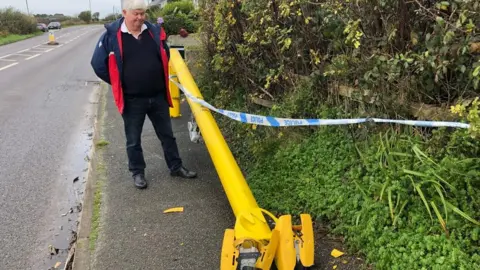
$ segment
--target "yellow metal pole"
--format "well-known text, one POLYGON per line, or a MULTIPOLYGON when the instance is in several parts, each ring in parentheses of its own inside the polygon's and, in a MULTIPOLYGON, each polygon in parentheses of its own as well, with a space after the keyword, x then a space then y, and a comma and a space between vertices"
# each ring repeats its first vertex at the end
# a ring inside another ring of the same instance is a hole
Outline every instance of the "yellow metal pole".
MULTIPOLYGON (((236 218, 243 214, 249 213, 253 210, 259 208, 256 201, 247 184, 244 177, 233 156, 217 124, 210 111, 202 106, 187 99, 197 122, 208 150, 223 186, 236 218)), ((181 56, 177 50, 171 50, 171 56, 170 61, 180 83, 190 92, 198 98, 203 98, 193 78, 181 56)), ((259 225, 258 232, 261 237, 268 237, 270 230, 267 224, 262 222, 264 224, 256 223, 259 225)), ((260 211, 258 217, 261 216, 261 221, 265 221, 260 211)))
MULTIPOLYGON (((253 267, 264 270, 268 270, 275 259, 278 270, 292 270, 299 263, 307 267, 313 265, 313 251, 314 245, 312 223, 309 214, 301 214, 302 225, 294 229, 290 215, 284 215, 277 219, 274 215, 259 207, 219 128, 209 109, 198 104, 187 98, 190 106, 224 189, 236 219, 235 228, 225 230, 222 248, 221 263, 221 270, 236 270, 238 265, 242 267, 253 267), (272 231, 263 214, 269 215, 276 224, 272 231)), ((170 60, 172 72, 176 73, 179 83, 194 96, 199 99, 203 98, 188 68, 177 50, 170 49, 170 60)))
MULTIPOLYGON (((181 117, 180 102, 180 91, 176 84, 172 83, 174 82, 169 81, 170 94, 172 99, 173 107, 169 108, 170 116, 172 118, 174 118, 181 117)), ((171 76, 175 76, 176 74, 175 70, 171 65, 171 61, 169 64, 169 75, 171 76)), ((174 81, 175 79, 178 83, 178 78, 173 78, 174 81)))

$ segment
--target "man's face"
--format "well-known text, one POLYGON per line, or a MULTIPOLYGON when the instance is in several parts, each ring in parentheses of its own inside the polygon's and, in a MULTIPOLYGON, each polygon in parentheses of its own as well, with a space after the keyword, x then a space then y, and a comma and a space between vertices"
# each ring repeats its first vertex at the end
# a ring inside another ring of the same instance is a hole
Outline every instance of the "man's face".
POLYGON ((145 20, 145 10, 124 10, 123 13, 125 20, 127 24, 136 28, 141 28, 145 20))

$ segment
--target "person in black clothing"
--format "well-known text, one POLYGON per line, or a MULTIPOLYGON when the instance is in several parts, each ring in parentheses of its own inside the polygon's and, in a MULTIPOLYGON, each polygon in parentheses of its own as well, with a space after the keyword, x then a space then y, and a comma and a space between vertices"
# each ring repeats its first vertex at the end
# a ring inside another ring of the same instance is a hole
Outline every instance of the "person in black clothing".
POLYGON ((166 162, 172 176, 177 176, 185 178, 195 178, 197 173, 189 170, 184 167, 180 158, 176 140, 173 134, 169 111, 172 103, 168 86, 168 70, 169 50, 165 40, 166 36, 162 28, 145 21, 146 3, 142 0, 124 0, 123 17, 106 27, 107 31, 101 37, 95 49, 91 63, 96 74, 104 81, 112 85, 113 97, 124 122, 129 169, 133 176, 135 187, 142 189, 147 187, 147 182, 145 178, 145 163, 141 143, 141 135, 146 115, 151 120, 157 135, 161 142, 166 162))

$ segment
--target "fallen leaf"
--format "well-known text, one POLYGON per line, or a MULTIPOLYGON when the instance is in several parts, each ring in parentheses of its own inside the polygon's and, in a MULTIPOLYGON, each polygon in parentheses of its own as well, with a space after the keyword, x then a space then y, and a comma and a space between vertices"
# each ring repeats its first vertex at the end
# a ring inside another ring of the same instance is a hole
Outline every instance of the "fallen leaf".
POLYGON ((333 269, 336 269, 337 267, 337 265, 335 265, 334 264, 333 269))
POLYGON ((179 244, 182 246, 185 244, 183 243, 179 244))
POLYGON ((54 267, 55 268, 56 268, 60 267, 61 263, 62 262, 57 262, 54 267))
POLYGON ((174 207, 176 208, 171 208, 164 211, 163 213, 168 213, 183 212, 184 210, 184 208, 182 207, 174 207))
POLYGON ((347 260, 343 260, 342 262, 343 264, 347 264, 349 262, 347 260))
POLYGON ((344 255, 344 253, 336 249, 333 249, 331 253, 331 257, 332 256, 336 258, 340 257, 340 256, 344 255))

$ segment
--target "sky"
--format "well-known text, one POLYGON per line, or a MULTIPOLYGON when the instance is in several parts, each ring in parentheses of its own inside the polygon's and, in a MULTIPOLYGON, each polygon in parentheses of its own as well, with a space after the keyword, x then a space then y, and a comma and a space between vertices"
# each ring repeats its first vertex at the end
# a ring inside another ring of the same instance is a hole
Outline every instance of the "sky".
MULTIPOLYGON (((51 14, 60 13, 71 16, 76 15, 85 10, 89 10, 89 0, 27 0, 30 12, 36 14, 51 14)), ((122 0, 91 0, 92 12, 100 12, 100 18, 102 18, 109 14, 113 13, 114 7, 117 13, 121 13, 121 4, 122 0)), ((0 8, 13 7, 27 13, 26 0, 0 0, 0 8)))

